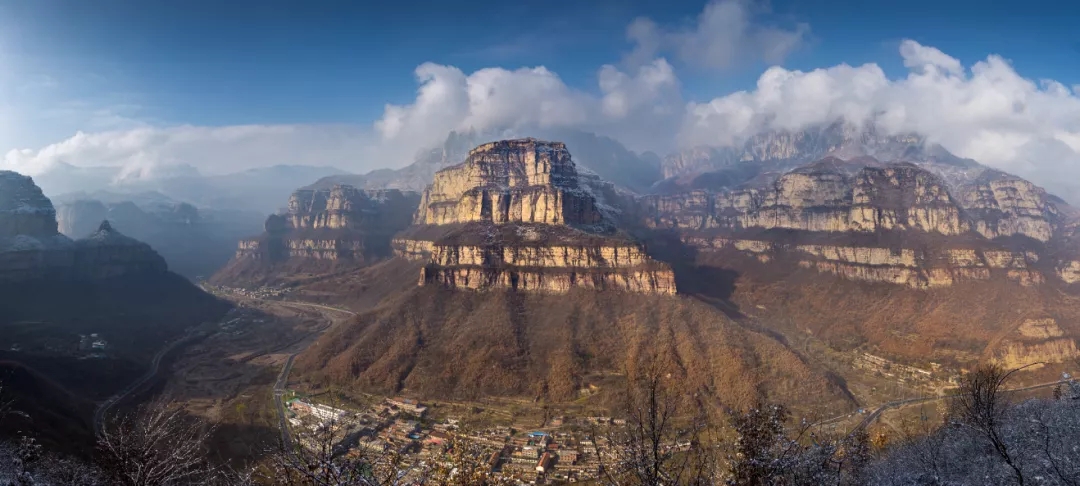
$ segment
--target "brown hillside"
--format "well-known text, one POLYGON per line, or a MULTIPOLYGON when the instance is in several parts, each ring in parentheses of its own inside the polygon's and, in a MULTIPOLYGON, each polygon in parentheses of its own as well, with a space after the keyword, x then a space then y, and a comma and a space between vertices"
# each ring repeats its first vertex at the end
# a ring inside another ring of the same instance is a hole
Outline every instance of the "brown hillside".
POLYGON ((1025 362, 1071 363, 1077 357, 1061 347, 1080 335, 1080 299, 1058 285, 1025 286, 1004 279, 964 282, 944 288, 918 289, 882 283, 857 282, 788 265, 762 264, 744 257, 729 254, 712 256, 710 263, 728 268, 735 277, 732 300, 742 312, 756 316, 764 324, 786 332, 808 332, 839 350, 863 350, 881 354, 909 363, 937 362, 955 367, 966 367, 979 360, 1000 358, 1010 346, 1026 350, 1025 362), (1036 333, 1020 330, 1047 321, 1053 330, 1036 333))
POLYGON ((354 385, 365 391, 408 394, 428 399, 473 399, 488 395, 515 396, 558 402, 577 398, 580 390, 595 384, 603 395, 620 388, 622 380, 616 375, 653 350, 672 355, 685 375, 686 391, 702 390, 726 406, 745 406, 762 397, 803 406, 826 405, 843 409, 850 405, 843 391, 815 372, 785 347, 769 337, 743 329, 710 306, 688 298, 574 290, 565 295, 524 294, 509 292, 463 292, 422 286, 391 299, 379 307, 330 332, 297 359, 297 373, 314 384, 354 385))

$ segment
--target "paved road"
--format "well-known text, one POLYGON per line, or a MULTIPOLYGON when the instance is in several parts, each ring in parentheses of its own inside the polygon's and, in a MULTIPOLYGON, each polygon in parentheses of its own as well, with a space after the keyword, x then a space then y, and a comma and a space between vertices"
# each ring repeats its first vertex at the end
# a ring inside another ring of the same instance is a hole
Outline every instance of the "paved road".
POLYGON ((184 336, 168 344, 157 352, 152 359, 150 368, 140 377, 118 393, 108 398, 97 407, 93 418, 93 424, 95 432, 99 434, 101 433, 105 418, 110 409, 136 391, 156 376, 159 370, 162 358, 168 353, 177 347, 200 335, 194 331, 189 331, 184 336))
MULTIPOLYGON (((273 398, 278 415, 281 441, 286 451, 292 451, 291 437, 286 417, 285 407, 283 398, 290 373, 296 356, 306 349, 306 344, 300 349, 289 355, 280 372, 273 388, 273 398)), ((323 305, 303 302, 289 301, 261 301, 265 303, 278 303, 284 305, 297 305, 325 311, 332 311, 355 317, 355 312, 323 305)), ((331 324, 314 333, 311 337, 319 335, 332 327, 334 319, 324 314, 324 316, 331 324)))
MULTIPOLYGON (((875 421, 883 412, 893 408, 900 408, 909 405, 934 401, 955 397, 956 395, 946 395, 915 398, 890 402, 882 405, 866 416, 851 432, 852 433, 865 428, 875 421)), ((1058 380, 1058 381, 1043 383, 1015 389, 1005 390, 1006 393, 1010 393, 1027 391, 1054 386, 1068 382, 1068 380, 1058 380)), ((839 421, 852 415, 853 414, 848 414, 814 424, 821 425, 835 421, 839 421)))

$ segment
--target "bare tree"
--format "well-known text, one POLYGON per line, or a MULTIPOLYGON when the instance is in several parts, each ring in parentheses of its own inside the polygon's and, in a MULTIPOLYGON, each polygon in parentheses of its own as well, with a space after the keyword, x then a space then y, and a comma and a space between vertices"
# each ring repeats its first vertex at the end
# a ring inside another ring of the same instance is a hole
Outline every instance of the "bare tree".
POLYGON ((681 389, 677 369, 656 356, 637 369, 628 372, 626 399, 623 411, 627 417, 625 426, 613 428, 607 435, 608 447, 599 451, 601 458, 601 480, 608 484, 653 486, 690 484, 695 485, 714 484, 717 476, 713 439, 708 436, 712 423, 703 404, 696 395, 687 396, 685 389, 681 389))
POLYGON ((344 428, 331 423, 316 430, 314 434, 291 450, 282 449, 272 455, 269 470, 261 475, 264 481, 283 486, 386 486, 407 485, 498 486, 511 483, 494 476, 485 458, 484 449, 456 434, 440 453, 431 454, 421 461, 418 457, 409 457, 408 450, 417 446, 411 443, 398 444, 380 449, 373 449, 369 446, 348 448, 341 446, 345 437, 344 428))
POLYGON ((958 423, 971 428, 988 440, 996 455, 1012 470, 1015 479, 1020 486, 1025 484, 1024 474, 1017 458, 1010 449, 1002 432, 1002 428, 1009 405, 1003 386, 1013 373, 1019 370, 1008 370, 996 364, 987 364, 979 367, 963 376, 954 403, 954 417, 958 423))
POLYGON ((97 440, 98 463, 112 481, 125 486, 165 486, 195 484, 203 484, 211 480, 216 472, 207 459, 206 440, 214 429, 203 421, 187 417, 181 409, 173 407, 162 401, 145 404, 135 413, 116 417, 104 427, 97 440))

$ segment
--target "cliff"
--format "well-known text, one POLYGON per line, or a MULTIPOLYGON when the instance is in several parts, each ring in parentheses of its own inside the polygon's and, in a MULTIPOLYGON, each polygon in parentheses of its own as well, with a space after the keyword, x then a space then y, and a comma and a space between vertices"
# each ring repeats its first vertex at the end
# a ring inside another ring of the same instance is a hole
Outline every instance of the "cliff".
POLYGON ((338 184, 326 189, 301 189, 294 192, 289 199, 286 212, 267 217, 262 235, 239 240, 234 258, 212 277, 212 281, 228 284, 266 283, 280 269, 287 274, 306 273, 321 274, 343 266, 363 265, 391 255, 391 239, 394 234, 408 226, 419 201, 419 194, 394 189, 378 190, 360 190, 348 185, 338 184))
POLYGON ((669 268, 647 257, 638 242, 616 229, 615 209, 607 204, 605 196, 612 189, 593 176, 579 174, 566 146, 559 142, 545 142, 529 138, 494 142, 477 146, 462 163, 439 171, 424 192, 412 226, 394 238, 395 253, 406 258, 427 260, 418 283, 474 290, 503 289, 564 293, 575 287, 666 294, 675 294, 674 276, 669 268))
POLYGON ((236 254, 237 240, 258 232, 262 216, 254 213, 208 208, 197 208, 189 204, 176 202, 163 197, 160 201, 113 200, 108 202, 80 197, 55 205, 59 232, 71 238, 85 237, 96 231, 101 221, 106 219, 118 231, 151 245, 167 262, 171 270, 189 278, 210 275, 229 261, 236 254))
POLYGON ((1025 285, 1037 285, 1050 278, 1068 281, 1072 278, 1071 262, 1055 257, 1051 249, 1068 245, 1056 230, 1064 223, 1057 204, 1041 189, 1027 181, 993 171, 955 188, 930 170, 911 163, 882 163, 867 156, 846 160, 830 157, 785 172, 766 185, 735 188, 699 189, 640 198, 638 210, 644 227, 675 232, 686 246, 705 251, 724 250, 741 252, 762 261, 783 260, 793 264, 858 280, 895 283, 918 288, 946 286, 962 280, 986 280, 996 274, 1025 285))
POLYGON ((168 271, 164 259, 146 244, 125 236, 114 230, 107 221, 101 222, 98 230, 86 238, 73 241, 59 233, 55 210, 51 202, 33 182, 31 178, 7 171, 0 171, 0 282, 13 283, 37 280, 94 280, 128 275, 159 274, 168 271))

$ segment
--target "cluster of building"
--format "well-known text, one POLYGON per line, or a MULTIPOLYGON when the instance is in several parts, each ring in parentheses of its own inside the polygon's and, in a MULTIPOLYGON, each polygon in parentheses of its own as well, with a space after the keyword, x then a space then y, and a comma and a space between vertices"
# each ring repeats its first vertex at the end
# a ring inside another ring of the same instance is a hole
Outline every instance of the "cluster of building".
POLYGON ((947 383, 955 384, 956 380, 955 374, 948 374, 939 363, 930 363, 931 370, 916 367, 895 362, 879 356, 863 352, 855 355, 852 363, 855 368, 895 379, 902 383, 907 383, 927 385, 936 385, 943 381, 947 383))
POLYGON ((616 421, 606 417, 594 417, 582 421, 588 427, 564 428, 565 419, 553 420, 554 427, 543 431, 517 431, 507 426, 495 426, 478 430, 465 430, 456 419, 433 421, 427 417, 427 407, 415 401, 401 398, 390 398, 375 404, 362 411, 354 411, 301 399, 287 401, 293 435, 302 446, 312 450, 325 451, 330 436, 334 453, 362 457, 369 457, 392 454, 404 462, 397 465, 407 470, 420 470, 409 465, 439 463, 454 454, 464 452, 473 466, 492 475, 522 484, 559 484, 596 478, 601 469, 601 458, 597 450, 607 450, 605 439, 574 430, 588 430, 594 425, 610 425, 616 421))
POLYGON ((230 294, 259 299, 270 299, 281 298, 289 293, 290 289, 279 286, 265 286, 253 289, 248 289, 236 287, 217 286, 204 282, 200 285, 207 291, 216 294, 230 294))

